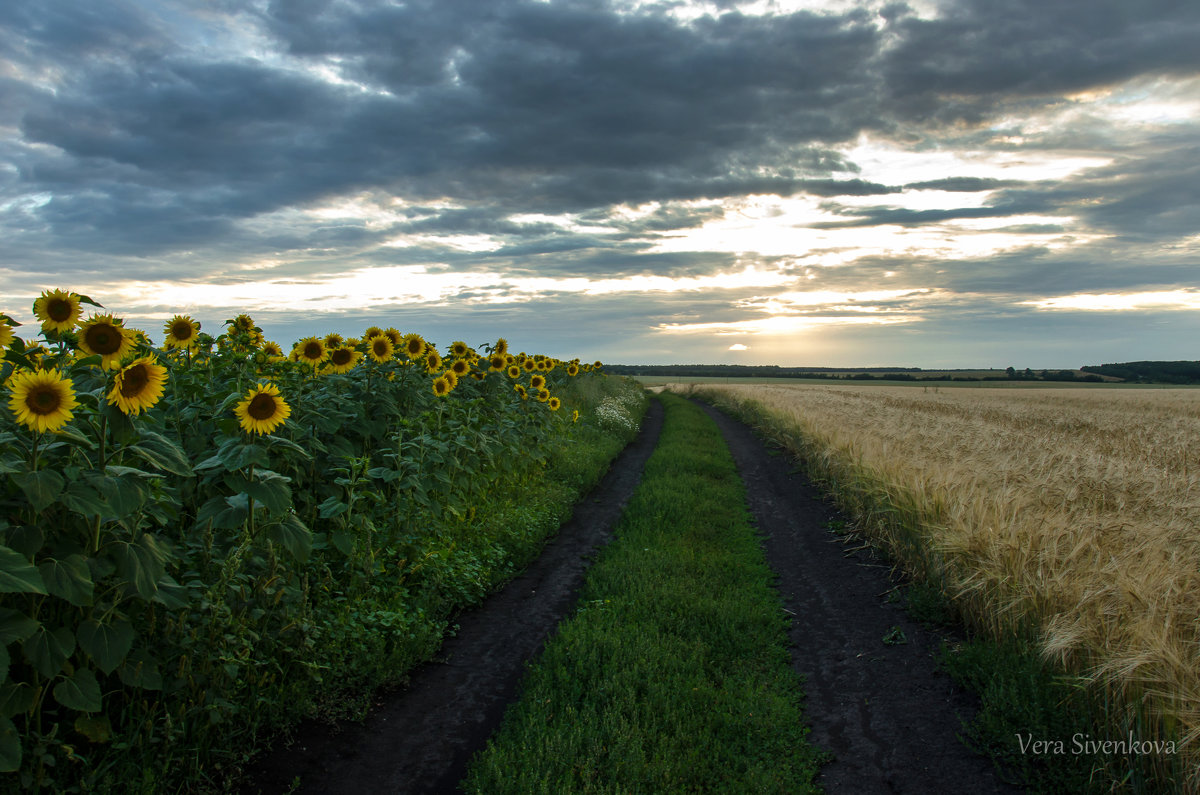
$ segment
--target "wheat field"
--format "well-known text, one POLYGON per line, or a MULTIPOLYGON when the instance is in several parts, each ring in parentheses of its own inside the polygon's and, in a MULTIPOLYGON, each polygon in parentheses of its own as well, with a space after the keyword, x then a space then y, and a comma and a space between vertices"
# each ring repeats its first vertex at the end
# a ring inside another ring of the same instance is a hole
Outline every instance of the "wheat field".
POLYGON ((835 489, 850 470, 878 485, 891 505, 905 505, 918 522, 920 541, 948 592, 969 622, 999 635, 1018 627, 1035 628, 1045 654, 1091 680, 1113 701, 1118 721, 1146 735, 1178 737, 1191 788, 1200 785, 1200 509, 1200 391, 1184 389, 1136 390, 1062 388, 1033 390, 791 385, 715 385, 702 388, 711 398, 756 403, 767 413, 767 424, 783 429, 820 460, 835 489))

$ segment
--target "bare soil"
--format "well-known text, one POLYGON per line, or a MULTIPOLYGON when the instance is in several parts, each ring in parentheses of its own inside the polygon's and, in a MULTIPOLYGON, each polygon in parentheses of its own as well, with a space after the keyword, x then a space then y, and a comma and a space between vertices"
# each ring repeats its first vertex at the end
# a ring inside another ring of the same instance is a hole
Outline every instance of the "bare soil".
MULTIPOLYGON (((744 425, 709 407, 704 407, 720 426, 746 483, 749 503, 761 530, 768 561, 779 576, 778 586, 792 620, 793 665, 806 678, 807 710, 812 742, 836 756, 823 770, 821 783, 828 793, 1003 793, 1020 791, 999 782, 988 760, 973 754, 955 738, 962 718, 974 713, 975 701, 936 668, 935 656, 943 637, 917 624, 886 597, 895 586, 891 568, 867 550, 851 551, 829 528, 832 521, 844 521, 785 457, 770 450, 744 425)), ((536 656, 557 623, 572 612, 586 569, 597 550, 611 538, 612 527, 637 484, 662 427, 662 408, 655 400, 638 439, 621 454, 600 486, 577 506, 575 514, 530 568, 480 606, 459 616, 457 634, 446 640, 436 660, 415 669, 406 687, 384 695, 365 722, 334 726, 308 722, 294 731, 290 745, 267 753, 250 772, 242 793, 454 793, 470 759, 498 727, 506 705, 516 698, 526 662, 536 656)))

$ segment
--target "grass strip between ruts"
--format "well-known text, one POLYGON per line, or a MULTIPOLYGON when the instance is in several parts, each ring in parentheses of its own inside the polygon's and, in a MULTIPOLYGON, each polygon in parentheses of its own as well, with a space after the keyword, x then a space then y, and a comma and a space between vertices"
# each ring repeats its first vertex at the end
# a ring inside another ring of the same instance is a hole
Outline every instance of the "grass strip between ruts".
POLYGON ((576 614, 564 622, 531 667, 520 700, 509 707, 501 728, 474 760, 464 786, 470 793, 519 793, 725 791, 801 793, 821 791, 813 782, 823 755, 806 742, 801 679, 790 667, 785 615, 748 512, 743 484, 717 427, 699 408, 675 396, 663 395, 666 419, 662 435, 610 544, 589 571, 576 614))

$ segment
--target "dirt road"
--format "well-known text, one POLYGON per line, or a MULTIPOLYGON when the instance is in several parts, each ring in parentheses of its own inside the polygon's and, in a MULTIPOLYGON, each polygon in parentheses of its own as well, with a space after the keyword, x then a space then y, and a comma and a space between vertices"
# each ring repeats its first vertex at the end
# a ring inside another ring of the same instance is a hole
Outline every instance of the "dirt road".
MULTIPOLYGON (((998 783, 988 760, 972 755, 954 737, 961 718, 973 709, 972 700, 935 669, 933 654, 940 641, 884 598, 893 587, 888 568, 866 552, 850 553, 828 525, 839 518, 783 456, 773 454, 743 425, 708 407, 723 433, 746 483, 750 506, 762 531, 768 560, 779 575, 779 588, 792 619, 793 666, 806 677, 807 709, 814 744, 837 755, 822 773, 827 793, 993 793, 1018 791, 998 783)), ((662 427, 662 409, 656 400, 638 439, 620 456, 598 490, 579 505, 574 516, 532 567, 477 609, 460 616, 457 635, 447 640, 437 659, 415 671, 407 688, 385 696, 366 722, 334 730, 318 725, 301 726, 291 747, 268 754, 252 772, 243 793, 287 793, 298 776, 300 793, 453 793, 470 758, 498 726, 506 705, 516 697, 525 662, 536 654, 559 621, 570 613, 589 561, 609 537, 621 509, 633 491, 662 427)))

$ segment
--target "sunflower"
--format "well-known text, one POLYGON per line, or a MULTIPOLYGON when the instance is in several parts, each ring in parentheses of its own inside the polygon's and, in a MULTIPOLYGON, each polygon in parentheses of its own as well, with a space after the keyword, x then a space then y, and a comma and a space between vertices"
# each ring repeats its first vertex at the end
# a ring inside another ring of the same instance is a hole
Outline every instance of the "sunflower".
POLYGON ((356 366, 362 357, 361 353, 349 347, 336 347, 330 353, 328 362, 330 372, 341 374, 348 372, 356 366))
POLYGON ((551 368, 547 360, 543 358, 536 361, 535 366, 536 370, 544 372, 548 372, 551 368))
POLYGON ((499 338, 493 348, 492 353, 503 356, 507 354, 508 350, 508 341, 504 338, 499 338))
POLYGON ((509 366, 506 372, 509 378, 514 380, 520 377, 521 373, 521 368, 515 364, 509 366))
POLYGON ((262 346, 261 351, 268 355, 270 361, 279 361, 285 359, 281 346, 277 342, 267 341, 262 346))
POLYGON ((389 327, 383 331, 383 334, 389 338, 392 342, 394 347, 397 348, 401 347, 404 337, 398 330, 393 327, 389 327))
POLYGON ((366 328, 363 335, 364 339, 370 339, 374 337, 384 335, 384 329, 374 326, 366 328))
POLYGON ((252 318, 246 314, 240 314, 231 321, 227 321, 229 331, 234 332, 241 332, 245 333, 255 330, 256 326, 252 318))
POLYGON ((449 350, 450 355, 456 358, 466 358, 470 353, 470 348, 464 341, 455 341, 451 343, 449 350))
POLYGON ((601 361, 597 360, 592 365, 593 369, 601 369, 602 365, 601 361))
POLYGON ((465 359, 456 359, 450 364, 449 371, 451 372, 457 377, 462 377, 468 374, 471 370, 471 364, 465 359))
POLYGON ((566 369, 568 376, 574 377, 579 374, 579 367, 577 363, 573 362, 568 365, 566 369))
POLYGON ((15 334, 12 326, 7 321, 5 316, 0 315, 0 351, 2 351, 10 346, 15 338, 15 334))
POLYGON ((538 389, 537 400, 540 402, 546 402, 551 399, 551 394, 549 390, 545 388, 538 389))
POLYGON ((536 364, 534 360, 530 358, 525 358, 522 363, 522 367, 525 372, 533 372, 536 368, 536 364))
POLYGON ((550 397, 547 402, 549 407, 552 411, 558 411, 561 405, 561 400, 557 397, 550 397))
POLYGON ((37 432, 56 431, 73 418, 72 409, 78 405, 72 383, 57 370, 25 371, 14 374, 7 382, 12 394, 8 403, 18 422, 37 432))
POLYGON ((197 336, 202 325, 187 315, 176 315, 164 325, 165 336, 164 347, 171 349, 177 349, 184 350, 191 349, 195 346, 197 336))
POLYGON ((432 389, 434 394, 440 397, 446 396, 452 389, 448 380, 444 377, 437 377, 432 383, 432 389))
POLYGON ((101 365, 103 369, 116 369, 120 367, 121 360, 134 350, 133 335, 123 327, 123 321, 109 315, 96 315, 81 324, 79 331, 79 346, 87 355, 98 355, 102 357, 101 365))
POLYGON ((64 332, 73 329, 77 323, 81 314, 80 300, 79 296, 68 291, 56 289, 43 291, 40 297, 35 300, 33 307, 34 314, 42 323, 42 331, 64 332))
POLYGON ((520 384, 516 384, 514 387, 514 390, 523 400, 528 398, 527 392, 524 386, 520 384))
POLYGON ((420 334, 413 333, 402 336, 402 345, 400 346, 407 357, 411 360, 415 361, 419 358, 424 355, 426 348, 426 343, 420 334))
POLYGON ((315 337, 310 337, 299 340, 294 346, 293 353, 297 361, 312 366, 314 369, 329 358, 329 352, 323 342, 315 337))
POLYGON ((580 415, 578 409, 572 411, 572 422, 575 423, 578 421, 580 415))
POLYGON ((508 364, 505 355, 493 353, 488 359, 489 366, 488 368, 489 372, 499 372, 504 370, 508 364))
POLYGON ((108 404, 117 405, 122 412, 128 415, 136 415, 156 404, 162 396, 167 376, 166 368, 156 363, 153 355, 136 359, 117 373, 114 380, 114 385, 107 397, 108 404))
POLYGON ((452 390, 458 386, 458 377, 451 370, 447 370, 441 374, 441 377, 447 380, 452 390))
POLYGON ((425 363, 427 372, 434 373, 442 369, 442 361, 440 356, 437 351, 430 349, 425 358, 425 363))
POLYGON ((368 354, 372 360, 378 363, 384 363, 392 359, 394 352, 394 347, 390 339, 381 334, 368 338, 367 342, 368 346, 368 354))
POLYGON ((271 433, 281 425, 291 413, 290 407, 280 395, 279 389, 271 382, 252 388, 235 407, 234 412, 240 421, 240 425, 246 433, 267 434, 271 433))
POLYGON ((530 379, 530 388, 534 390, 540 390, 545 386, 546 380, 542 375, 533 375, 530 379))

